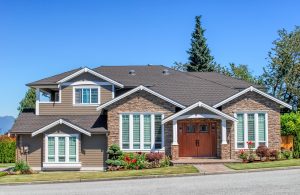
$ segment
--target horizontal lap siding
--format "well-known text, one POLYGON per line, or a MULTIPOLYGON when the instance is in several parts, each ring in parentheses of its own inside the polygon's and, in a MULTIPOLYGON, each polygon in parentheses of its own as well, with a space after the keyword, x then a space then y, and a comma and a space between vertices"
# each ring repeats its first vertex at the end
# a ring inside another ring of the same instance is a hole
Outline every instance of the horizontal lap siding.
MULTIPOLYGON (((61 96, 61 103, 50 103, 44 104, 46 103, 40 103, 40 115, 97 115, 100 113, 96 111, 97 106, 73 106, 73 86, 69 86, 67 87, 62 88, 61 96)), ((100 94, 101 103, 107 102, 108 101, 112 99, 112 90, 111 92, 112 87, 110 86, 101 86, 100 90, 101 96, 100 94)))
POLYGON ((43 159, 43 152, 42 154, 43 148, 43 135, 36 135, 35 137, 31 137, 31 135, 27 134, 29 135, 17 135, 21 137, 18 138, 19 143, 17 143, 17 150, 19 159, 21 160, 21 159, 25 161, 26 160, 26 156, 27 155, 19 153, 21 152, 21 147, 24 146, 28 146, 29 148, 29 152, 27 156, 27 160, 29 165, 32 167, 41 167, 43 159))
POLYGON ((79 157, 83 167, 104 167, 105 165, 107 146, 107 140, 106 135, 93 135, 90 137, 82 134, 81 139, 81 148, 80 157, 79 157))

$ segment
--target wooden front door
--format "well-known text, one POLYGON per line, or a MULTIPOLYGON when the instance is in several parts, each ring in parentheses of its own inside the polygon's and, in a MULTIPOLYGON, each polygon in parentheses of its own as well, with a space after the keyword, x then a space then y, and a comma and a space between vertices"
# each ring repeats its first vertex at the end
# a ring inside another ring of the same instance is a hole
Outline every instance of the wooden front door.
POLYGON ((207 122, 204 120, 186 120, 182 121, 178 121, 178 125, 179 157, 216 157, 217 139, 217 122, 207 122))

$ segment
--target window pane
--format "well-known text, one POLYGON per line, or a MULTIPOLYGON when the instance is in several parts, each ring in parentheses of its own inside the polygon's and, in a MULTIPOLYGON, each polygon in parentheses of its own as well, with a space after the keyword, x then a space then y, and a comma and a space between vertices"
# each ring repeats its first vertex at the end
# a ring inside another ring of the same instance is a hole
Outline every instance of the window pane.
POLYGON ((82 103, 82 89, 76 89, 75 92, 75 103, 78 104, 82 103))
POLYGON ((161 149, 162 135, 162 128, 161 121, 162 123, 161 117, 162 119, 161 115, 155 115, 155 149, 161 149))
POLYGON ((129 115, 122 115, 122 143, 123 141, 122 146, 122 148, 125 149, 129 149, 129 115))
POLYGON ((266 134, 265 119, 265 114, 261 114, 263 113, 259 114, 258 115, 258 129, 259 141, 263 141, 262 142, 266 141, 266 134))
POLYGON ((144 115, 144 149, 151 149, 151 115, 144 115))
POLYGON ((96 88, 92 88, 91 91, 91 103, 98 103, 98 89, 96 88))
POLYGON ((255 129, 254 118, 254 114, 248 114, 248 141, 253 141, 254 143, 255 139, 255 129))
POLYGON ((208 125, 200 125, 200 132, 208 132, 208 125))
POLYGON ((69 140, 69 162, 76 162, 76 137, 70 137, 69 140))
POLYGON ((193 125, 190 124, 186 126, 186 133, 195 133, 196 127, 197 126, 193 125))
POLYGON ((59 162, 64 162, 65 160, 65 137, 59 137, 58 149, 59 155, 59 162))
POLYGON ((136 149, 140 149, 140 115, 133 115, 133 148, 136 149))
POLYGON ((90 89, 89 88, 85 88, 81 90, 83 90, 83 95, 82 99, 83 101, 81 102, 86 103, 90 103, 90 89))
POLYGON ((55 138, 53 137, 48 137, 48 161, 50 162, 54 162, 55 160, 54 156, 55 154, 55 138))
POLYGON ((237 114, 237 120, 238 118, 237 127, 237 139, 238 143, 237 147, 240 148, 244 148, 244 115, 242 114, 237 114))

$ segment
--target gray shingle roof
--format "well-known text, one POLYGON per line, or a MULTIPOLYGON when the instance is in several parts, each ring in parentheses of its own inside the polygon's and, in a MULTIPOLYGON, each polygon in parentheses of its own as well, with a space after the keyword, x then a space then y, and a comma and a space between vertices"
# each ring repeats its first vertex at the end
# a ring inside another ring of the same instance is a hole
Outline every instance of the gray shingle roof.
POLYGON ((62 119, 67 121, 73 124, 86 130, 91 133, 105 133, 109 131, 107 131, 106 116, 104 115, 96 116, 98 115, 77 115, 69 116, 65 115, 47 116, 40 116, 36 115, 32 112, 22 112, 18 117, 18 118, 10 131, 10 133, 31 133, 44 127, 60 119, 62 119))
MULTIPOLYGON (((93 69, 95 71, 122 84, 128 88, 143 85, 150 88, 154 91, 159 93, 183 105, 188 106, 196 102, 201 101, 211 106, 237 93, 242 89, 246 88, 253 85, 247 82, 222 75, 218 73, 189 73, 177 71, 161 65, 147 65, 145 66, 103 66, 93 69), (170 74, 162 74, 166 68, 170 74), (136 71, 134 75, 128 73, 132 70, 136 71)), ((60 74, 28 84, 30 86, 37 85, 54 84, 61 79, 70 75, 79 70, 81 68, 60 74)))

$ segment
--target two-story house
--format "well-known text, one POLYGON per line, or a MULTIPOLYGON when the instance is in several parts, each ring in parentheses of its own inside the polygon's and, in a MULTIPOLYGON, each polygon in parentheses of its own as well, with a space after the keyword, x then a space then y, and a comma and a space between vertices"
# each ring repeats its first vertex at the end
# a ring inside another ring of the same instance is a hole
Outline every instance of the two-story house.
POLYGON ((145 152, 156 151, 163 152, 175 159, 183 157, 200 157, 228 159, 236 158, 239 149, 247 149, 247 141, 253 141, 256 147, 264 145, 274 149, 280 149, 280 109, 284 107, 291 108, 291 106, 265 93, 263 88, 244 81, 225 76, 217 73, 197 72, 192 73, 176 71, 167 67, 148 65, 144 66, 104 66, 93 69, 85 68, 80 68, 27 84, 30 87, 36 89, 36 107, 34 112, 25 111, 20 114, 10 133, 17 136, 17 159, 26 159, 32 168, 40 170, 55 170, 64 169, 87 170, 101 170, 105 167, 106 151, 111 144, 118 144, 123 151, 140 151, 145 152))

